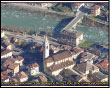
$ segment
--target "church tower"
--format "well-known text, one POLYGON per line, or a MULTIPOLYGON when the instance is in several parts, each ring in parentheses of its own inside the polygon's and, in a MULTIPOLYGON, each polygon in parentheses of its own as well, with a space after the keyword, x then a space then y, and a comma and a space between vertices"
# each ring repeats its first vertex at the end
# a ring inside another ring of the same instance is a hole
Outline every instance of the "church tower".
POLYGON ((48 36, 45 36, 45 40, 43 46, 43 59, 47 58, 49 55, 49 43, 47 37, 48 36))

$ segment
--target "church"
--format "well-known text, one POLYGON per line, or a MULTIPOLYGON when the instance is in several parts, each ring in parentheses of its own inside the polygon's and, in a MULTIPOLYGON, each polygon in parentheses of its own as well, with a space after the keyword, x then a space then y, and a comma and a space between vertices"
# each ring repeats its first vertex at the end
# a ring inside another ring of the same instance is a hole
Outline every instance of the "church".
POLYGON ((56 76, 64 69, 73 68, 75 64, 76 63, 72 60, 77 57, 75 56, 79 54, 84 51, 80 49, 79 50, 78 48, 76 53, 72 53, 71 51, 67 50, 62 50, 52 55, 49 55, 49 42, 47 36, 45 36, 45 40, 43 44, 43 57, 44 71, 47 73, 51 75, 56 76))

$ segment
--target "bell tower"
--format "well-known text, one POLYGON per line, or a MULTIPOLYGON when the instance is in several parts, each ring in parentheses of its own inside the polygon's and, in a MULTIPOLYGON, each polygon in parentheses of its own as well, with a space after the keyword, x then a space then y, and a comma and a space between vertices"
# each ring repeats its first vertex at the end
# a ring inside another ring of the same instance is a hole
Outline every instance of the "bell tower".
POLYGON ((47 36, 43 36, 45 37, 45 40, 43 44, 43 59, 47 58, 49 55, 49 44, 47 36))

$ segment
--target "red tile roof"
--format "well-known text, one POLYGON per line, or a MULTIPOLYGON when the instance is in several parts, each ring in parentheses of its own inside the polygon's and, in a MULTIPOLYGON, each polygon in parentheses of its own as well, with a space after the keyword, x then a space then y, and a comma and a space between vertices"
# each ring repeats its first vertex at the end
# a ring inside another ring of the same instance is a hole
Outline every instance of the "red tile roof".
POLYGON ((46 63, 50 63, 53 62, 52 57, 47 57, 49 58, 45 58, 44 62, 46 63))
POLYGON ((106 59, 96 64, 98 67, 101 67, 105 69, 108 69, 108 65, 106 64, 108 64, 108 60, 106 59))
POLYGON ((26 73, 22 71, 22 72, 17 73, 17 77, 20 79, 28 77, 26 73))
POLYGON ((18 61, 24 60, 24 58, 20 56, 18 56, 14 59, 20 60, 18 61))
POLYGON ((92 10, 96 10, 100 8, 100 6, 98 5, 93 5, 95 6, 91 7, 92 10))
POLYGON ((19 66, 20 65, 16 63, 16 64, 9 65, 8 68, 14 70, 15 68, 19 66))
POLYGON ((36 63, 28 65, 29 68, 39 67, 40 66, 36 63))
POLYGON ((68 58, 72 56, 70 51, 65 51, 58 53, 52 56, 53 60, 55 61, 59 61, 63 59, 68 58))
POLYGON ((1 52, 1 56, 5 55, 13 51, 6 49, 8 50, 4 50, 6 51, 1 52))
POLYGON ((40 75, 39 78, 41 82, 47 82, 47 78, 43 75, 40 75))

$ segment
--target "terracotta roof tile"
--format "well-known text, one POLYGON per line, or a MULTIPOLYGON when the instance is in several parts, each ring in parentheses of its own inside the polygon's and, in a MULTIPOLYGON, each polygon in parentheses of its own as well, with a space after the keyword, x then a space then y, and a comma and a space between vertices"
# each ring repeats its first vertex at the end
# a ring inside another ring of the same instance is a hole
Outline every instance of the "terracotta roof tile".
POLYGON ((26 73, 22 71, 22 72, 17 73, 17 77, 20 79, 28 77, 26 73))
POLYGON ((14 69, 18 66, 20 65, 16 63, 16 64, 9 65, 8 68, 13 70, 14 69))
POLYGON ((108 64, 108 60, 106 59, 96 64, 96 66, 101 67, 105 69, 108 69, 108 65, 106 64, 108 64))
POLYGON ((71 57, 72 55, 70 51, 65 51, 58 53, 52 56, 52 57, 54 61, 59 61, 63 59, 71 57))
POLYGON ((7 49, 5 50, 2 52, 1 51, 1 56, 5 55, 13 51, 7 49))
POLYGON ((38 67, 40 66, 36 63, 28 65, 30 68, 38 67))
POLYGON ((54 64, 50 67, 48 67, 48 70, 52 71, 50 72, 56 71, 68 66, 75 64, 75 62, 71 61, 65 61, 67 62, 63 62, 59 64, 54 64))
POLYGON ((100 8, 100 6, 98 5, 93 5, 95 6, 91 7, 92 10, 96 10, 100 8))

